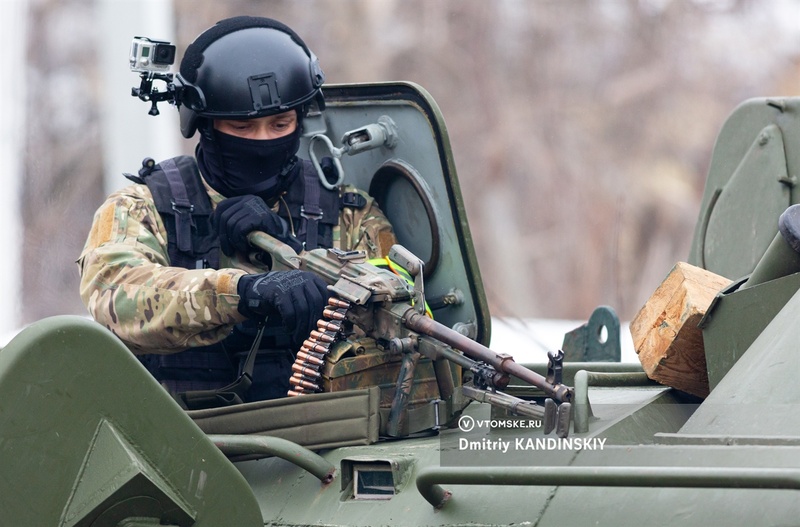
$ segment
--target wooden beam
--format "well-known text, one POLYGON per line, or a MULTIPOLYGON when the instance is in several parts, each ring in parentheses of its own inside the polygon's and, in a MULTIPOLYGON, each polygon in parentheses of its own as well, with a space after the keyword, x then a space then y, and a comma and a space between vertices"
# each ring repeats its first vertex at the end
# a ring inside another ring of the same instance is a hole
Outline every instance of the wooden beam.
POLYGON ((648 377, 660 383, 700 397, 707 397, 709 389, 702 333, 697 326, 717 293, 732 282, 726 278, 687 263, 678 262, 631 322, 630 328, 635 350, 648 377))

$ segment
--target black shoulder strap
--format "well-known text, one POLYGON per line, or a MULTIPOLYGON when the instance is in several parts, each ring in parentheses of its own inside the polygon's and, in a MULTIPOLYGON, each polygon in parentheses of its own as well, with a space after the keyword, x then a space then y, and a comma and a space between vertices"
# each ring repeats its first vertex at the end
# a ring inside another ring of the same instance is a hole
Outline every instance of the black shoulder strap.
POLYGON ((305 246, 306 250, 310 250, 315 249, 319 246, 318 242, 319 222, 324 216, 323 210, 320 206, 320 183, 316 170, 309 170, 304 166, 303 174, 304 192, 303 204, 301 208, 301 217, 306 221, 306 233, 305 246))
POLYGON ((169 254, 172 265, 189 268, 219 267, 218 241, 211 228, 210 217, 213 209, 195 161, 192 156, 179 156, 163 161, 146 171, 140 171, 139 176, 148 185, 154 200, 156 207, 164 222, 168 235, 169 254))
POLYGON ((341 206, 338 190, 329 190, 322 187, 315 169, 310 161, 304 160, 300 164, 299 173, 292 181, 286 191, 283 198, 286 203, 287 211, 283 206, 279 212, 281 216, 291 218, 295 226, 298 239, 305 242, 305 248, 310 250, 319 247, 331 247, 333 229, 339 222, 339 213, 341 206))
POLYGON ((191 252, 192 248, 191 225, 192 224, 191 213, 194 212, 194 207, 189 199, 185 182, 174 158, 162 162, 160 165, 165 174, 172 198, 171 201, 171 209, 175 212, 176 232, 176 241, 179 252, 191 252))

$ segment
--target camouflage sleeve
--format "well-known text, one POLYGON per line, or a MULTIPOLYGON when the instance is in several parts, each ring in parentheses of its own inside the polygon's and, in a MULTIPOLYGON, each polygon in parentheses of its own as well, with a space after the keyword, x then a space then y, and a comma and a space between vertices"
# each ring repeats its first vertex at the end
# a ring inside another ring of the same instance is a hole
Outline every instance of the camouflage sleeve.
POLYGON ((237 311, 239 297, 236 289, 239 277, 245 272, 235 269, 207 269, 191 270, 169 266, 166 231, 146 185, 132 185, 110 196, 95 214, 93 225, 83 251, 77 262, 81 276, 80 295, 92 316, 122 339, 136 353, 172 353, 191 347, 212 344, 227 336, 235 324, 245 319, 237 311))
POLYGON ((343 207, 340 218, 338 233, 338 246, 336 232, 334 236, 334 245, 343 250, 366 250, 368 258, 383 257, 387 255, 392 245, 397 243, 392 227, 389 221, 380 209, 374 199, 362 190, 349 186, 342 187, 342 192, 355 192, 366 198, 366 206, 359 208, 343 207))

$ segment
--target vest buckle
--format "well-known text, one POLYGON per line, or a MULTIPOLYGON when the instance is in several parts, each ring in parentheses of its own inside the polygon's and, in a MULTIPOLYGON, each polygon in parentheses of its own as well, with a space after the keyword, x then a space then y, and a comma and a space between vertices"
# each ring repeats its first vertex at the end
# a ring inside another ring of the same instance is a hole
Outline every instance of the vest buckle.
POLYGON ((341 198, 341 202, 343 206, 347 207, 360 209, 366 207, 367 201, 365 197, 356 192, 347 192, 342 194, 341 198))
POLYGON ((190 203, 178 204, 174 199, 170 201, 172 209, 175 213, 180 214, 190 213, 194 212, 194 205, 190 203))
POLYGON ((318 222, 323 216, 323 211, 319 210, 316 212, 308 212, 303 204, 300 209, 300 216, 305 219, 317 220, 318 222))

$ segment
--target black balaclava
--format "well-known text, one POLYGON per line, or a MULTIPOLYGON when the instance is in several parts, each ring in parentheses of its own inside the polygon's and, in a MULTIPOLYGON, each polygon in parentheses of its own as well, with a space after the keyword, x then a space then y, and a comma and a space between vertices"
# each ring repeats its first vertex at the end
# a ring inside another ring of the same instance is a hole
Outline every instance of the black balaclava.
POLYGON ((210 186, 226 197, 232 197, 250 194, 258 195, 267 201, 284 189, 287 180, 297 166, 297 153, 300 143, 301 125, 289 135, 275 139, 265 140, 246 139, 221 132, 213 128, 212 124, 208 123, 200 135, 200 140, 196 148, 195 154, 201 173, 210 186))

